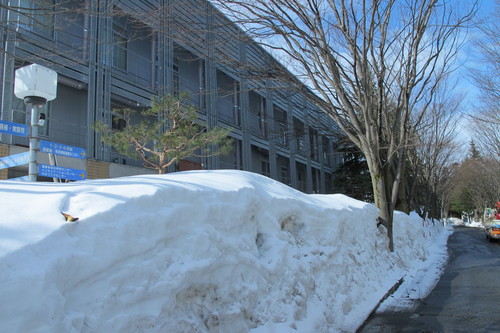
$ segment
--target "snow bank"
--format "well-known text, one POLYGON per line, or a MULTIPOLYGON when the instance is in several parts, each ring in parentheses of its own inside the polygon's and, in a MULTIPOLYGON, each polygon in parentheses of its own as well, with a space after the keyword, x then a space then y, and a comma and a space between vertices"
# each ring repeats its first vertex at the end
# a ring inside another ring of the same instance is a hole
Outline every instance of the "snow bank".
POLYGON ((463 220, 458 218, 455 218, 451 217, 453 218, 448 218, 447 220, 449 224, 456 226, 463 226, 464 224, 463 220))
POLYGON ((480 221, 472 221, 470 222, 465 224, 466 227, 475 228, 484 228, 484 226, 482 222, 480 221))
POLYGON ((396 214, 395 233, 395 254, 387 251, 388 241, 383 227, 376 228, 377 209, 373 206, 341 195, 306 195, 263 176, 241 171, 200 171, 161 175, 151 175, 63 184, 0 182, 0 300, 0 325, 5 332, 322 332, 355 331, 384 294, 402 276, 414 272, 432 256, 431 245, 438 239, 445 243, 448 233, 441 225, 424 222, 416 216, 396 214), (60 212, 66 212, 80 219, 75 223, 66 223, 60 212))
POLYGON ((413 250, 416 256, 415 260, 411 260, 411 251, 407 251, 405 255, 400 256, 404 258, 406 270, 402 277, 405 281, 399 288, 382 303, 376 312, 381 313, 388 311, 392 312, 411 309, 416 307, 419 303, 418 301, 428 296, 439 280, 442 274, 448 259, 447 248, 445 245, 449 236, 453 229, 449 226, 443 227, 440 221, 423 220, 419 218, 417 214, 408 216, 398 212, 398 229, 397 236, 399 240, 399 254, 408 248, 404 248, 405 240, 404 236, 405 231, 410 231, 406 228, 400 228, 405 224, 412 224, 411 220, 416 221, 420 220, 422 224, 421 235, 417 234, 407 234, 408 238, 416 237, 418 239, 413 250), (421 245, 420 249, 417 244, 421 245))

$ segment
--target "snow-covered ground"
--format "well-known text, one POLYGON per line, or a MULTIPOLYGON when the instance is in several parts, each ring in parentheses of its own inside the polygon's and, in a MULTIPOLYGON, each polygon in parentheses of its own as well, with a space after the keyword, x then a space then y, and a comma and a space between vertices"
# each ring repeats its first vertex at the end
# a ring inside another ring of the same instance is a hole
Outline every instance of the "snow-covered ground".
POLYGON ((384 227, 376 227, 377 208, 342 195, 306 195, 271 179, 251 173, 238 171, 195 171, 162 175, 149 175, 61 184, 0 181, 0 326, 3 332, 304 332, 354 332, 389 289, 403 276, 406 281, 388 302, 397 307, 409 298, 424 296, 434 285, 446 260, 446 241, 450 231, 438 223, 424 221, 415 215, 396 214, 395 231, 395 252, 390 254, 384 227), (66 222, 61 211, 80 219, 76 222, 66 222))
POLYGON ((455 226, 460 226, 474 228, 484 228, 484 226, 482 222, 480 221, 475 221, 472 219, 470 219, 466 222, 464 222, 464 220, 457 218, 449 218, 448 220, 450 224, 454 225, 455 226))
POLYGON ((484 226, 482 222, 480 221, 471 221, 469 222, 464 224, 465 227, 476 228, 484 228, 484 226))

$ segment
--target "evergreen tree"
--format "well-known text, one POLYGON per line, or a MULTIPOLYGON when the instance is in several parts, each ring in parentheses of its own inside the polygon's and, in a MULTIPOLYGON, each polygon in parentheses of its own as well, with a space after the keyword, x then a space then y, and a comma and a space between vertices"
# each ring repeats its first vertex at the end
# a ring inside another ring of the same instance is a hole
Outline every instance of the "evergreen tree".
POLYGON ((144 161, 144 167, 157 170, 159 174, 165 173, 170 165, 177 163, 186 158, 195 156, 203 157, 228 153, 232 146, 232 142, 228 137, 230 130, 221 128, 208 129, 197 120, 197 109, 188 103, 190 97, 185 94, 178 98, 173 96, 166 96, 157 101, 153 100, 151 107, 140 112, 129 108, 114 110, 116 117, 114 121, 122 125, 113 127, 102 122, 96 122, 95 127, 96 131, 102 134, 102 139, 104 143, 108 144, 122 154, 134 158, 138 157, 144 161))
POLYGON ((474 140, 471 140, 468 154, 468 158, 476 160, 481 158, 481 155, 475 144, 474 140))
POLYGON ((343 193, 348 196, 356 199, 368 202, 374 202, 373 192, 370 175, 366 161, 361 152, 352 145, 339 150, 343 153, 344 160, 334 173, 334 185, 338 191, 343 193))

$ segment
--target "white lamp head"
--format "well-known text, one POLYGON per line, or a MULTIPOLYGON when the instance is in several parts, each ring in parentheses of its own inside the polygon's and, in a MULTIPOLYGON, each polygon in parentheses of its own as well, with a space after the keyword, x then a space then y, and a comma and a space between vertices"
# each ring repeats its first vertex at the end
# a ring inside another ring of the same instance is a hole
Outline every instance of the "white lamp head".
POLYGON ((55 99, 57 94, 57 72, 43 66, 37 64, 33 64, 17 69, 15 72, 15 77, 14 92, 16 96, 21 99, 25 99, 27 97, 39 97, 49 101, 55 99))

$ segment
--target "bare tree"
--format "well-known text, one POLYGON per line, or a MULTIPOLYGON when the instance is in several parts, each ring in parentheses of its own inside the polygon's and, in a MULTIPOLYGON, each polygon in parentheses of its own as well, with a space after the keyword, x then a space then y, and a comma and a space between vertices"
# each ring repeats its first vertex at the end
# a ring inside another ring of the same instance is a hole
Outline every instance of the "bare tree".
POLYGON ((500 163, 500 56, 500 26, 499 22, 500 16, 500 1, 497 0, 494 14, 490 21, 486 21, 481 27, 481 39, 476 43, 481 57, 480 62, 481 66, 475 66, 471 70, 475 85, 480 89, 481 103, 475 108, 477 112, 471 115, 473 136, 475 141, 484 153, 490 156, 500 163))
POLYGON ((462 114, 461 106, 462 96, 452 95, 452 90, 446 84, 437 89, 436 96, 420 126, 417 130, 414 140, 414 149, 410 149, 408 164, 409 173, 406 179, 406 191, 411 205, 411 209, 417 211, 421 217, 440 218, 444 213, 444 207, 449 206, 449 194, 452 165, 458 162, 458 153, 460 146, 456 139, 457 133, 458 119, 462 114))
POLYGON ((333 118, 350 139, 363 153, 367 161, 371 176, 376 205, 380 209, 379 222, 387 228, 389 239, 389 248, 393 252, 393 214, 405 165, 407 149, 415 127, 425 114, 432 100, 437 84, 445 77, 460 46, 460 32, 472 20, 476 7, 475 3, 467 12, 460 13, 449 1, 427 0, 396 1, 392 0, 358 1, 336 0, 327 1, 321 0, 212 0, 233 20, 241 24, 251 36, 269 48, 285 54, 293 71, 301 76, 318 96, 316 103, 333 118))
POLYGON ((459 165, 457 165, 453 179, 452 190, 451 196, 455 207, 466 207, 476 213, 476 216, 480 216, 486 207, 494 207, 500 196, 500 174, 498 171, 498 166, 496 161, 489 157, 485 157, 473 158, 471 157, 466 159, 459 165))

